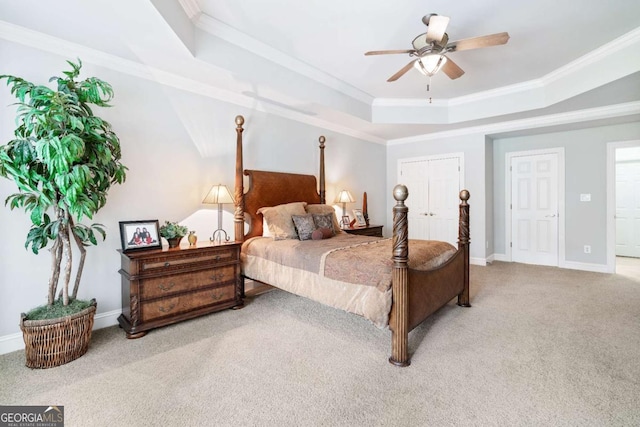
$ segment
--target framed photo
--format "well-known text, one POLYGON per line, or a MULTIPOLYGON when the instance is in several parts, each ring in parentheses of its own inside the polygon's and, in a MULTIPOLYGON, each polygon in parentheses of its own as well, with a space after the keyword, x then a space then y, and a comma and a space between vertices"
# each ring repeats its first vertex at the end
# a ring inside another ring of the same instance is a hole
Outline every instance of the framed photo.
POLYGON ((341 225, 341 226, 343 229, 351 227, 350 226, 350 219, 348 215, 344 215, 346 216, 342 216, 341 225))
POLYGON ((122 248, 123 252, 135 250, 162 249, 162 243, 159 234, 159 220, 141 220, 139 221, 119 221, 122 248))
POLYGON ((362 227, 366 226, 366 222, 362 209, 353 209, 353 213, 356 221, 356 225, 360 227, 362 227))

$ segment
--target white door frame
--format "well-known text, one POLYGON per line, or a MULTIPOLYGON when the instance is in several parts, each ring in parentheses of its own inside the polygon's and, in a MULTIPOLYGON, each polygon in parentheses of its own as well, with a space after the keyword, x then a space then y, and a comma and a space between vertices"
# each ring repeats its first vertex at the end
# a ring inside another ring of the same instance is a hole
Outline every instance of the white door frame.
POLYGON ((558 157, 558 212, 559 216, 558 225, 558 259, 559 267, 565 267, 566 260, 565 259, 565 170, 564 147, 559 147, 555 148, 510 152, 506 153, 505 166, 505 260, 512 263, 512 249, 510 245, 512 236, 511 227, 512 226, 511 211, 510 207, 512 203, 511 196, 511 173, 510 169, 512 157, 516 157, 549 154, 556 154, 558 157))
POLYGON ((626 148, 640 146, 640 140, 631 140, 633 141, 613 142, 607 143, 607 162, 606 167, 607 185, 607 226, 606 224, 607 259, 606 272, 611 273, 615 273, 616 263, 615 247, 616 241, 616 226, 615 222, 616 204, 616 180, 615 176, 616 168, 616 148, 626 148))

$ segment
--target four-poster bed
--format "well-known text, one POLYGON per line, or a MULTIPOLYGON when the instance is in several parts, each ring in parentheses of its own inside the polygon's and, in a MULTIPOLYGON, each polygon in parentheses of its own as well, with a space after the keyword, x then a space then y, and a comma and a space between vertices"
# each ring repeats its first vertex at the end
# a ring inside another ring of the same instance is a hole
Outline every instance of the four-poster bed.
POLYGON ((314 213, 330 211, 335 220, 333 208, 325 206, 324 137, 320 136, 320 157, 319 190, 315 176, 243 169, 242 137, 244 117, 236 116, 237 145, 235 184, 235 240, 243 243, 241 256, 243 277, 268 284, 366 317, 379 327, 388 325, 392 332, 391 363, 398 366, 409 366, 408 333, 430 315, 456 297, 458 305, 469 307, 469 193, 464 189, 460 194, 459 240, 457 249, 445 242, 408 240, 407 207, 404 203, 408 196, 407 187, 400 185, 396 186, 393 193, 396 203, 393 209, 393 238, 381 240, 373 237, 355 236, 335 230, 337 234, 330 239, 299 241, 297 237, 270 235, 263 227, 268 217, 275 213, 285 216, 290 226, 292 221, 314 213), (245 194, 243 175, 249 176, 249 187, 245 194), (245 235, 245 222, 248 218, 250 230, 245 235), (374 260, 384 253, 384 259, 374 260), (378 262, 374 266, 364 262, 378 262), (349 263, 348 259, 362 261, 349 263))

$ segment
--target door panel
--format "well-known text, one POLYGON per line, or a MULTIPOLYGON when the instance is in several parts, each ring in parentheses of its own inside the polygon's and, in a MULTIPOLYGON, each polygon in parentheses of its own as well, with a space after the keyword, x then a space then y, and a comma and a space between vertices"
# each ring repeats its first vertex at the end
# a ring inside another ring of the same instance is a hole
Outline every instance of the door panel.
POLYGON ((540 154, 542 155, 515 156, 511 160, 512 203, 511 207, 512 225, 512 260, 516 262, 554 266, 558 266, 558 159, 556 154, 540 154))
POLYGON ((621 162, 616 164, 616 255, 620 256, 635 257, 640 257, 640 162, 621 162))
POLYGON ((408 187, 409 195, 405 203, 409 209, 408 217, 409 221, 409 238, 413 239, 446 241, 456 246, 458 234, 458 208, 459 202, 458 195, 461 183, 460 157, 451 157, 453 158, 430 159, 402 162, 400 166, 400 181, 408 187))
POLYGON ((409 209, 408 213, 409 229, 409 239, 429 240, 429 222, 428 209, 429 193, 427 163, 426 161, 402 163, 401 175, 402 177, 401 182, 408 187, 409 195, 405 203, 409 209))
POLYGON ((460 190, 459 158, 442 159, 429 161, 429 201, 430 223, 429 235, 431 240, 438 240, 448 242, 455 246, 457 243, 458 232, 459 200, 458 194, 460 190))

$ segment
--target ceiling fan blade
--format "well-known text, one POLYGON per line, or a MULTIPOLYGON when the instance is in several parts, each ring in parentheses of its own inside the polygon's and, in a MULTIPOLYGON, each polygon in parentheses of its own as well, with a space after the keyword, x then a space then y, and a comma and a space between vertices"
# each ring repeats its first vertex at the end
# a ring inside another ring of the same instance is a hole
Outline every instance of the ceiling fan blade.
POLYGON ((411 61, 387 80, 387 82, 391 82, 395 81, 402 76, 412 68, 417 59, 416 59, 412 61, 411 61))
MULTIPOLYGON (((437 15, 433 14, 426 19, 428 27, 426 35, 426 41, 429 42, 435 41, 436 42, 440 42, 445 34, 446 29, 450 20, 449 17, 437 15)), ((423 17, 423 23, 425 20, 423 17)))
POLYGON ((451 42, 446 46, 447 50, 451 52, 455 51, 470 50, 470 49, 483 48, 498 45, 506 44, 510 37, 507 32, 503 32, 490 35, 483 36, 459 40, 451 42))
POLYGON ((441 70, 451 79, 456 79, 462 76, 465 72, 454 62, 447 56, 447 61, 443 66, 441 70))
POLYGON ((415 53, 414 52, 416 51, 413 49, 410 49, 406 50, 387 50, 373 51, 365 52, 365 56, 374 55, 395 54, 415 53))

